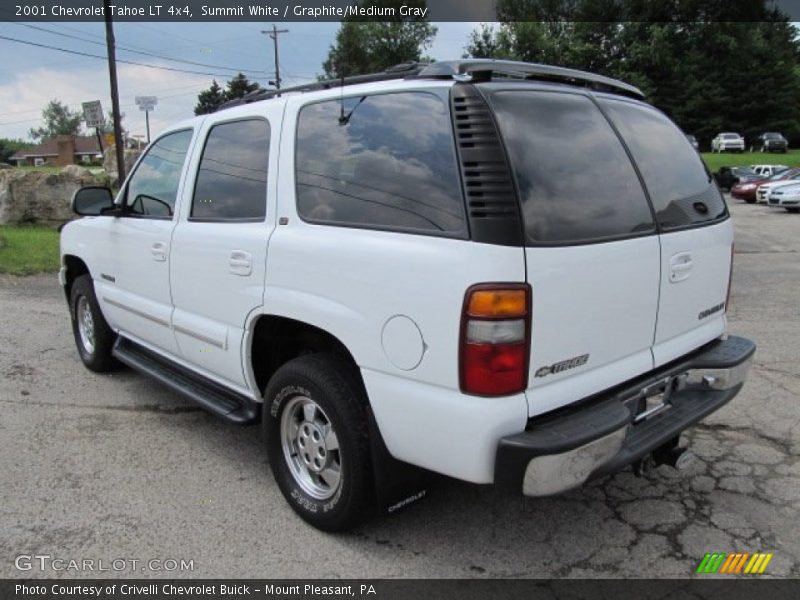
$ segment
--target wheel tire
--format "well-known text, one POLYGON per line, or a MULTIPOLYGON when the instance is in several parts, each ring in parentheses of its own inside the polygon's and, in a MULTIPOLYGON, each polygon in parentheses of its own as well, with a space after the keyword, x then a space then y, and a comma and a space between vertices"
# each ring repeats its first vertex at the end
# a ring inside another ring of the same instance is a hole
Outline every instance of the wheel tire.
POLYGON ((752 204, 756 203, 756 199, 749 199, 749 198, 745 200, 748 204, 752 204))
POLYGON ((78 277, 72 284, 70 295, 70 310, 74 337, 80 357, 85 366, 94 372, 106 372, 115 368, 120 364, 112 357, 112 351, 116 335, 107 323, 99 307, 90 275, 86 274, 78 277))
POLYGON ((352 529, 367 516, 373 500, 373 482, 366 411, 366 400, 362 387, 348 365, 332 354, 311 354, 294 359, 279 368, 270 380, 264 393, 263 427, 270 466, 279 488, 290 505, 299 516, 318 529, 331 532, 352 529))
POLYGON ((786 208, 787 211, 791 213, 796 213, 800 212, 800 208, 793 207, 791 208, 786 208))

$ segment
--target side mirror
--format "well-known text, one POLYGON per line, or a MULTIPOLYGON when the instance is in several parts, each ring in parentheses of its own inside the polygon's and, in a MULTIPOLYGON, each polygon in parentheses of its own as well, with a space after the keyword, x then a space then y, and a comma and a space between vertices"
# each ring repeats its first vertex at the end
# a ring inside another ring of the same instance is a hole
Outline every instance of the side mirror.
POLYGON ((114 200, 112 192, 109 188, 98 186, 89 186, 78 189, 73 196, 71 203, 72 210, 77 214, 83 216, 100 216, 116 208, 114 204, 114 200))

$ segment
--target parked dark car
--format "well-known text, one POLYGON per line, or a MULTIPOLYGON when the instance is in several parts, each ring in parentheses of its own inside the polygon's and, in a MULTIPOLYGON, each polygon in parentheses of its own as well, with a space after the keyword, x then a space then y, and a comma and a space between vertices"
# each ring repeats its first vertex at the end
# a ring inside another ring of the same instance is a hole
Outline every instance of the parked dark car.
POLYGON ((766 132, 757 137, 753 144, 753 150, 761 152, 773 152, 786 153, 788 149, 788 141, 782 134, 774 132, 766 132))
POLYGON ((731 191, 732 187, 738 183, 750 181, 762 180, 763 178, 747 167, 732 167, 722 166, 713 176, 719 188, 724 191, 731 191))
POLYGON ((699 143, 697 139, 694 135, 688 134, 686 136, 688 140, 696 151, 699 151, 699 143))

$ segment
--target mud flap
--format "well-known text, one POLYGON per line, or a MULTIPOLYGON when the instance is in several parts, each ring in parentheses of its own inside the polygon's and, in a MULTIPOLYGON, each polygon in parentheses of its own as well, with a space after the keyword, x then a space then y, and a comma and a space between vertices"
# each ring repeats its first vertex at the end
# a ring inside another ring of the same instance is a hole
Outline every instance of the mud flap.
POLYGON ((368 422, 376 498, 378 509, 382 514, 393 514, 426 497, 433 475, 428 471, 392 457, 387 448, 379 429, 372 410, 368 408, 368 422))

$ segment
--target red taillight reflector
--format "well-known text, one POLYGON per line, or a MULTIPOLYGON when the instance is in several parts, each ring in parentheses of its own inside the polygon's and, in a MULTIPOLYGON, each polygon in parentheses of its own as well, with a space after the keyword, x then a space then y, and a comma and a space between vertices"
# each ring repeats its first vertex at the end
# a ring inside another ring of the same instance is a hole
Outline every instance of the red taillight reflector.
POLYGON ((481 284, 472 287, 466 292, 462 314, 460 349, 460 384, 462 392, 475 395, 490 396, 508 395, 524 391, 527 385, 529 363, 531 318, 530 313, 531 296, 530 287, 526 284, 481 284))
POLYGON ((464 346, 462 354, 462 387, 465 392, 482 395, 503 395, 512 394, 524 390, 527 370, 527 345, 523 343, 494 345, 496 344, 468 344, 464 346))

